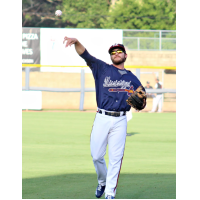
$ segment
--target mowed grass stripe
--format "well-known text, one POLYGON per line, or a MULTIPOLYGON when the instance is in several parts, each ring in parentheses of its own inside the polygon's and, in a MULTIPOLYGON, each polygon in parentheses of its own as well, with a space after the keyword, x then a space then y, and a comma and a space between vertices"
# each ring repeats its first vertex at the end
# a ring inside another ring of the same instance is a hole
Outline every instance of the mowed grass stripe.
MULTIPOLYGON (((94 193, 97 183, 95 171, 90 153, 90 135, 93 123, 95 117, 95 113, 76 112, 72 113, 62 112, 22 112, 22 165, 23 187, 23 198, 32 198, 36 199, 40 198, 81 199, 87 198, 90 199, 95 198, 94 193)), ((164 198, 166 199, 175 198, 176 168, 176 113, 133 113, 133 118, 128 123, 127 133, 131 136, 127 136, 124 156, 116 198, 145 198, 149 199, 164 198)), ((106 161, 108 164, 108 155, 106 154, 106 161)))

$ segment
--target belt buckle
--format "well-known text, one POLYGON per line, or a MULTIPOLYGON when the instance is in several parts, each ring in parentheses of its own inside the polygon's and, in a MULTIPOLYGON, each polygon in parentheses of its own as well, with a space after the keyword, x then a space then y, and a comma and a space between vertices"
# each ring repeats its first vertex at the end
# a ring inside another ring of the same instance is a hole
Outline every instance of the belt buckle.
POLYGON ((112 115, 116 117, 120 116, 119 115, 117 112, 113 112, 112 115))

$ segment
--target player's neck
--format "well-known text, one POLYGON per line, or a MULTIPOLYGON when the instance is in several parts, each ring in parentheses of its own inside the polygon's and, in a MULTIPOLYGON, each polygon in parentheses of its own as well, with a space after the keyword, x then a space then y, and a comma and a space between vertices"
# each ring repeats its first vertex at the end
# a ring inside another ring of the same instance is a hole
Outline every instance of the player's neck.
POLYGON ((119 65, 113 64, 113 66, 119 69, 124 70, 125 68, 124 67, 124 63, 122 63, 119 65))

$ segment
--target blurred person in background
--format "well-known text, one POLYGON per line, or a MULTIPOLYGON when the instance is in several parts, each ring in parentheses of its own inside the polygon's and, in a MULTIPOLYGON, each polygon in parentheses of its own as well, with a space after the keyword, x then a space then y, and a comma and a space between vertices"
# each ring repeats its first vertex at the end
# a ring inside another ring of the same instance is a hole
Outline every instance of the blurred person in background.
MULTIPOLYGON (((151 113, 155 112, 158 106, 158 111, 156 112, 161 113, 162 111, 162 95, 163 97, 162 93, 157 93, 155 97, 153 99, 153 106, 151 111, 149 112, 151 113)), ((162 88, 162 84, 159 80, 159 78, 157 78, 156 77, 155 82, 156 80, 155 89, 160 89, 162 88)))
MULTIPOLYGON (((149 81, 147 81, 146 84, 145 89, 153 89, 153 87, 151 86, 149 81)), ((155 95, 151 93, 147 93, 147 97, 150 98, 154 98, 155 96, 155 95)))

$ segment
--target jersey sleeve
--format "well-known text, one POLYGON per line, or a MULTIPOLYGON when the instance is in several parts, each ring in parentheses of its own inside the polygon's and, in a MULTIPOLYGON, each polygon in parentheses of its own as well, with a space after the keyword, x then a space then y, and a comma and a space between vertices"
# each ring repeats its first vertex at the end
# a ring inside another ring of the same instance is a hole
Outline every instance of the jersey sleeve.
POLYGON ((92 71, 94 78, 97 78, 101 76, 101 74, 104 74, 106 72, 107 68, 109 65, 102 61, 89 54, 89 53, 85 48, 85 52, 84 50, 83 54, 79 55, 86 61, 87 66, 89 66, 92 71))
POLYGON ((138 78, 133 74, 132 73, 133 77, 133 81, 132 81, 134 86, 134 90, 135 90, 140 86, 142 86, 143 91, 146 93, 146 92, 145 88, 147 88, 143 86, 138 78))

